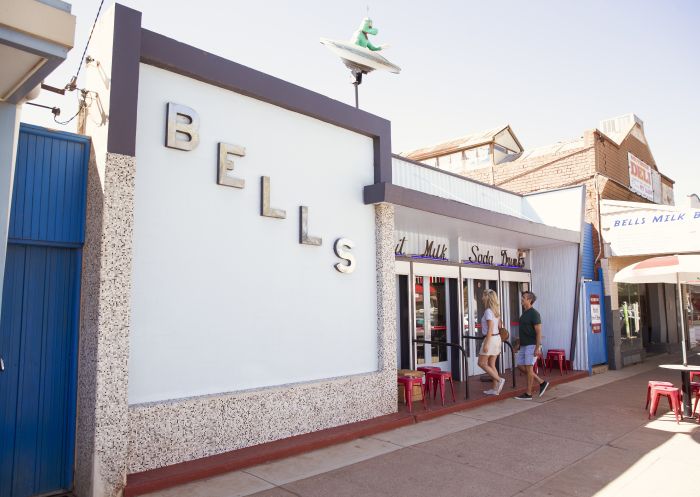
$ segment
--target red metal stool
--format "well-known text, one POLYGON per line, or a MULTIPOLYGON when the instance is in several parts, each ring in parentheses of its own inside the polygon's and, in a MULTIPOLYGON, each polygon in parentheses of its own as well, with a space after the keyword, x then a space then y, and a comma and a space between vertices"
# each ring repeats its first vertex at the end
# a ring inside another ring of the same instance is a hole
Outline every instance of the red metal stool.
POLYGON ((429 381, 427 379, 427 373, 432 372, 430 371, 438 372, 442 372, 441 368, 432 366, 424 366, 422 367, 418 367, 417 370, 420 371, 424 372, 426 376, 425 387, 428 394, 429 396, 431 386, 429 381))
POLYGON ((549 371, 551 374, 552 366, 554 359, 558 361, 560 371, 560 375, 564 375, 564 370, 567 369, 567 375, 568 373, 568 369, 566 365, 565 349, 549 349, 547 352, 546 359, 549 364, 549 371))
POLYGON ((418 377, 398 376, 397 380, 398 384, 402 384, 404 388, 404 392, 409 411, 412 412, 413 385, 420 385, 421 389, 423 393, 423 400, 424 408, 426 408, 427 410, 425 386, 423 382, 422 378, 418 377))
MULTIPOLYGON (((696 414, 696 412, 700 398, 700 383, 698 382, 693 382, 689 385, 691 385, 691 394, 694 393, 695 395, 695 401, 692 413, 693 418, 696 414)), ((700 423, 700 416, 698 416, 698 423, 700 423)))
POLYGON ((540 354, 536 357, 533 367, 534 374, 538 374, 538 367, 541 362, 543 374, 545 371, 546 373, 546 362, 544 357, 540 354))
POLYGON ((678 425, 681 418, 681 410, 679 398, 680 392, 678 388, 665 386, 654 386, 651 390, 651 402, 649 412, 649 419, 655 416, 660 397, 663 396, 668 397, 670 406, 674 412, 678 425))
POLYGON ((646 398, 646 403, 644 409, 648 409, 650 401, 651 393, 651 389, 655 386, 663 386, 674 387, 673 383, 664 381, 658 381, 652 380, 648 382, 646 398))
POLYGON ((442 405, 444 406, 445 402, 445 381, 449 381, 453 398, 453 402, 456 402, 456 398, 454 388, 451 372, 443 371, 431 371, 426 373, 426 382, 432 382, 433 394, 433 400, 437 393, 436 383, 439 383, 439 390, 440 392, 442 405))
MULTIPOLYGON (((533 372, 538 375, 538 367, 541 362, 543 374, 544 373, 546 373, 546 364, 545 359, 540 353, 538 356, 537 354, 535 361, 533 365, 533 372)), ((522 370, 521 372, 520 370, 519 375, 519 376, 523 376, 522 370)))

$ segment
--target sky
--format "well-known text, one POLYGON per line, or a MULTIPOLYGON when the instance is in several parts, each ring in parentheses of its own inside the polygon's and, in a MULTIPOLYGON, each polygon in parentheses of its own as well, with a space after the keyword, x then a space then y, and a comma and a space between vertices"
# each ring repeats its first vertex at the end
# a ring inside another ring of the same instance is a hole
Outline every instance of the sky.
MULTIPOLYGON (((674 180, 677 205, 690 193, 700 194, 700 155, 693 148, 700 137, 700 2, 689 0, 644 1, 562 0, 439 1, 389 0, 374 1, 328 0, 265 1, 213 0, 177 2, 162 0, 120 0, 123 4, 142 12, 143 27, 354 106, 354 92, 350 73, 335 56, 318 42, 320 37, 348 40, 368 12, 379 32, 372 43, 390 46, 381 54, 403 69, 400 75, 375 72, 366 76, 360 88, 360 108, 391 121, 393 152, 405 151, 509 123, 526 150, 583 135, 583 130, 596 128, 600 120, 633 112, 644 121, 645 133, 660 172, 674 180)), ((62 88, 76 72, 101 0, 73 0, 72 11, 77 18, 75 45, 66 60, 45 82, 62 88)), ((22 121, 75 132, 75 122, 58 126, 49 111, 24 105, 22 121)), ((61 107, 63 121, 75 114, 76 94, 61 97, 44 91, 35 103, 61 107)), ((115 2, 104 0, 103 12, 115 2)), ((77 85, 83 88, 82 70, 77 85)))

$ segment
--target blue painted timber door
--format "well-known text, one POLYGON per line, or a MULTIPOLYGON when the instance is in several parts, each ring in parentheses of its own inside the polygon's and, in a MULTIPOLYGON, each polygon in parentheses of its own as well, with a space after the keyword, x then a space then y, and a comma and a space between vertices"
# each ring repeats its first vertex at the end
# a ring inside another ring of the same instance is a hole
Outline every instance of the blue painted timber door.
POLYGON ((89 141, 84 137, 21 124, 17 154, 0 320, 0 355, 4 358, 5 369, 0 375, 0 497, 28 497, 72 490, 75 432, 81 253, 84 236, 87 168, 89 156, 89 141))
POLYGON ((594 365, 607 363, 606 335, 604 314, 604 299, 603 286, 601 281, 589 281, 585 283, 585 298, 587 338, 588 350, 588 361, 589 371, 594 365))

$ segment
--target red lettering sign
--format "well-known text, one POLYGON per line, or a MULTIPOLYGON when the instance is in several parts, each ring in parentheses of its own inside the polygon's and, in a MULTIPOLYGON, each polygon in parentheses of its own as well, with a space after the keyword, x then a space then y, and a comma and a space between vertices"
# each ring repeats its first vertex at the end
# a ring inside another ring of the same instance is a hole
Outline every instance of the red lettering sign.
POLYGON ((591 321, 592 333, 601 333, 602 329, 600 301, 600 296, 596 294, 591 294, 590 297, 591 321))

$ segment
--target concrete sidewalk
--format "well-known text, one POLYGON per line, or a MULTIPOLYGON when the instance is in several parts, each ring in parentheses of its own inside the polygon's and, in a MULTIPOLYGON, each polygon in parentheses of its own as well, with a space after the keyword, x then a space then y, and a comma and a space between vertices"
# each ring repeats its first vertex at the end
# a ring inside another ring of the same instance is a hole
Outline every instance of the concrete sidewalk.
POLYGON ((609 372, 551 388, 541 399, 526 402, 510 399, 346 443, 151 494, 150 497, 227 497, 253 495, 260 497, 432 496, 562 496, 698 496, 700 491, 693 471, 700 455, 700 426, 689 419, 677 425, 662 399, 658 418, 649 422, 643 407, 647 380, 658 379, 680 383, 679 373, 657 368, 659 363, 678 362, 675 356, 662 355, 634 367, 609 372))

